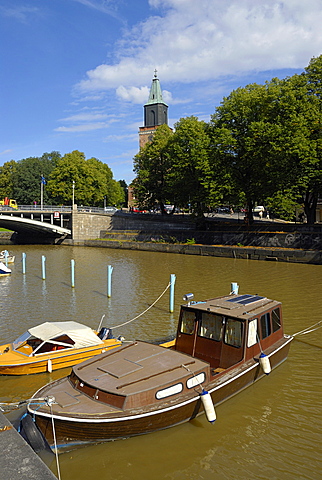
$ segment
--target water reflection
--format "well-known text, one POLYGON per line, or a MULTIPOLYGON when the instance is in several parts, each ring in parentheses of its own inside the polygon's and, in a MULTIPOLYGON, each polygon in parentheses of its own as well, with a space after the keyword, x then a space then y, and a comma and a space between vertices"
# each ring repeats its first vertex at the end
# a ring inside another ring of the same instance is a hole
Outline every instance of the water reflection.
MULTIPOLYGON (((0 278, 1 300, 1 344, 10 341, 32 326, 46 321, 75 320, 96 328, 105 313, 105 324, 113 326, 126 322, 142 312, 159 296, 169 282, 171 272, 176 274, 175 301, 175 313, 169 314, 169 295, 167 294, 141 318, 112 332, 128 339, 153 340, 166 337, 175 332, 182 295, 191 291, 200 300, 227 293, 231 282, 238 282, 241 293, 257 293, 282 301, 286 333, 292 334, 320 321, 322 305, 321 287, 322 273, 321 266, 288 264, 207 257, 76 247, 24 246, 15 248, 16 260, 11 277, 0 278), (112 278, 112 298, 107 297, 107 265, 114 266, 112 278), (75 259, 75 288, 71 287, 70 259, 75 259), (46 255, 46 281, 41 278, 41 255, 46 255), (26 274, 22 276, 21 254, 24 250, 27 254, 26 274)), ((322 366, 321 353, 322 344, 321 329, 293 342, 288 360, 267 377, 217 408, 217 420, 212 427, 203 416, 192 422, 148 435, 84 448, 60 455, 62 480, 101 478, 105 480, 139 479, 144 478, 179 480, 191 479, 222 480, 277 479, 292 480, 296 478, 318 480, 322 469, 321 406, 321 382, 319 372, 322 366)), ((26 377, 0 377, 0 401, 15 401, 29 397, 44 384, 68 373, 67 370, 26 377)))

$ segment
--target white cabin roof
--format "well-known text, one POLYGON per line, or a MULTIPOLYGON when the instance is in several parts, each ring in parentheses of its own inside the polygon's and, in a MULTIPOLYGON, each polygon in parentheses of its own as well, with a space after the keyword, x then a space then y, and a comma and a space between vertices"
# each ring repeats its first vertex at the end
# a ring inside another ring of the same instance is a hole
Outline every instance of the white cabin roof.
POLYGON ((31 328, 27 331, 35 337, 40 339, 43 341, 47 341, 57 337, 65 334, 69 336, 75 343, 73 348, 81 348, 89 346, 96 345, 103 343, 101 339, 97 336, 91 328, 73 321, 67 321, 63 322, 46 322, 40 325, 31 328))

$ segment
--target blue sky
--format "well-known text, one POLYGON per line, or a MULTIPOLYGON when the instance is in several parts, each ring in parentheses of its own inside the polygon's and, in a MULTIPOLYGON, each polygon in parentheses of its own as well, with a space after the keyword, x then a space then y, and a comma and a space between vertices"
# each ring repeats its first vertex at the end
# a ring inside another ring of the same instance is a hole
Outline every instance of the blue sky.
POLYGON ((133 178, 133 156, 138 152, 138 128, 143 125, 143 105, 147 100, 155 68, 157 69, 165 101, 169 106, 169 126, 181 118, 192 115, 207 121, 220 103, 233 89, 252 83, 262 83, 274 77, 284 78, 289 75, 302 72, 312 58, 322 54, 322 0, 144 0, 0 0, 0 96, 0 165, 12 159, 17 160, 57 150, 63 155, 76 149, 83 152, 87 158, 95 157, 109 165, 116 180, 124 179, 129 183, 133 178))

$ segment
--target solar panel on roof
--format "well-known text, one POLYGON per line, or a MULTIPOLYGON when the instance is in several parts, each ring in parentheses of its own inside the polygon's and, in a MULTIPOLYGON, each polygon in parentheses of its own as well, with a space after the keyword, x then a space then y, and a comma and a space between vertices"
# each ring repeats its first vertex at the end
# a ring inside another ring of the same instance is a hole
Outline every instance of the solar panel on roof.
POLYGON ((237 297, 235 297, 229 300, 226 301, 230 302, 237 303, 244 305, 247 305, 257 301, 263 299, 264 297, 256 295, 252 295, 246 294, 245 295, 241 295, 237 297))
POLYGON ((226 301, 235 303, 239 302, 238 303, 242 300, 247 299, 253 297, 253 295, 245 294, 244 295, 240 295, 231 299, 230 299, 226 301))
POLYGON ((256 295, 248 299, 243 300, 238 303, 240 303, 244 305, 245 305, 255 302, 264 298, 264 297, 256 295))

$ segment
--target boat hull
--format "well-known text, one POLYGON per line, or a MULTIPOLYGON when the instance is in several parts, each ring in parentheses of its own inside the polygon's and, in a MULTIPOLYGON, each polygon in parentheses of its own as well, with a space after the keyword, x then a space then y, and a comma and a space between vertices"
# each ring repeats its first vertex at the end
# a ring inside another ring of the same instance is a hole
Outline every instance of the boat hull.
POLYGON ((7 357, 10 353, 0 356, 0 375, 27 375, 37 373, 42 373, 46 372, 74 366, 94 356, 107 351, 113 348, 120 346, 121 342, 117 340, 106 340, 104 344, 100 344, 96 347, 77 349, 73 351, 59 352, 53 352, 41 355, 41 358, 37 357, 30 357, 23 355, 16 354, 11 358, 7 357))
MULTIPOLYGON (((181 396, 179 395, 164 401, 156 407, 151 406, 143 408, 138 411, 122 411, 106 414, 93 411, 87 415, 75 415, 64 413, 64 408, 54 405, 52 406, 57 444, 59 448, 70 448, 74 445, 79 445, 85 443, 94 443, 118 439, 149 433, 167 428, 190 420, 205 412, 198 392, 194 391, 189 395, 181 396)), ((210 394, 214 405, 218 405, 249 386, 265 375, 257 359, 253 359, 245 363, 237 365, 222 372, 212 378, 208 385, 202 385, 210 394)), ((46 438, 49 444, 53 446, 52 416, 49 407, 29 407, 29 411, 33 414, 37 425, 46 438)), ((283 362, 287 357, 292 337, 285 337, 269 355, 272 370, 283 362)), ((53 394, 49 385, 39 390, 34 396, 43 397, 53 394)), ((67 378, 60 381, 68 382, 67 378)), ((67 388, 64 392, 69 393, 67 388)))

